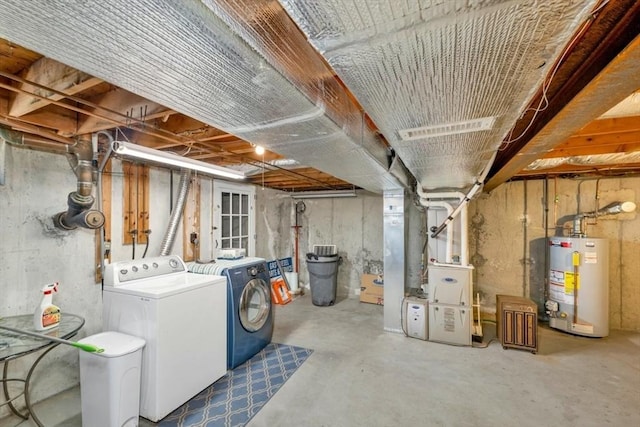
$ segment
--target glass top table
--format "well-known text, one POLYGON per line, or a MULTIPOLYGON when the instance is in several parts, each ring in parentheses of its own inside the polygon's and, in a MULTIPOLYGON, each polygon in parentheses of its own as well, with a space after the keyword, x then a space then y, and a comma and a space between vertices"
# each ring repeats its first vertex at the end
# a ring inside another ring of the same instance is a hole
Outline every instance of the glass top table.
POLYGON ((29 394, 30 380, 33 372, 38 364, 49 351, 56 347, 59 343, 26 334, 27 332, 41 334, 60 339, 67 339, 75 336, 84 324, 84 318, 70 313, 62 313, 59 324, 54 328, 43 331, 36 331, 33 325, 33 314, 13 316, 0 318, 0 362, 4 363, 3 372, 1 381, 6 401, 0 402, 0 406, 8 405, 12 412, 23 419, 28 419, 30 415, 34 422, 40 427, 44 426, 33 412, 29 394), (44 350, 31 366, 25 378, 9 378, 9 362, 40 350, 44 350), (12 397, 9 388, 9 383, 16 383, 23 384, 23 390, 12 397), (13 402, 23 395, 27 412, 23 413, 18 410, 13 402), (2 326, 25 332, 24 333, 2 329, 2 326))

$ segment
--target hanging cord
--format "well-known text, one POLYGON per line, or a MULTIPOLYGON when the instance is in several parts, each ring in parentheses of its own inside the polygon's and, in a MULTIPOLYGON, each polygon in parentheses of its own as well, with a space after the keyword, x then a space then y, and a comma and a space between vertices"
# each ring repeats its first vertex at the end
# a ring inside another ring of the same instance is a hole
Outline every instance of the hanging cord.
MULTIPOLYGON (((498 340, 499 339, 495 336, 485 343, 473 343, 472 341, 472 347, 475 348, 487 348, 493 342, 498 340)), ((484 323, 496 325, 496 321, 486 320, 481 320, 481 324, 486 324, 484 323)))
POLYGON ((132 260, 136 260, 135 259, 136 239, 137 231, 136 229, 128 231, 130 233, 132 240, 132 260))
POLYGON ((150 237, 151 231, 152 230, 148 229, 143 231, 146 237, 146 243, 144 252, 142 256, 142 258, 145 258, 149 247, 150 241, 150 237))
POLYGON ((504 142, 504 147, 498 151, 504 150, 508 145, 521 139, 533 125, 539 113, 547 109, 549 105, 547 94, 548 89, 567 54, 574 49, 578 41, 590 26, 597 16, 601 9, 605 7, 609 2, 609 0, 605 0, 589 15, 581 25, 578 31, 574 36, 571 41, 567 44, 560 57, 556 62, 552 72, 543 80, 541 97, 538 105, 534 108, 529 108, 522 113, 523 118, 528 111, 534 111, 534 114, 525 129, 517 137, 513 138, 514 126, 509 133, 508 140, 504 142))
POLYGON ((406 337, 408 337, 408 334, 406 330, 405 329, 405 322, 404 317, 405 303, 406 297, 403 297, 401 305, 401 327, 403 332, 406 337))

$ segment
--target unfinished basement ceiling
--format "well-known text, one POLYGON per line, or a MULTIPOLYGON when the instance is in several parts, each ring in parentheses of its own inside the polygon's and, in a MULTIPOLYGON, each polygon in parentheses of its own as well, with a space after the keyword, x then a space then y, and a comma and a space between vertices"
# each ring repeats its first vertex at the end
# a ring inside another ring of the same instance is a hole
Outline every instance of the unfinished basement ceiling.
MULTIPOLYGON (((507 164, 528 142, 513 125, 522 124, 543 87, 553 95, 572 76, 563 66, 586 51, 598 48, 604 38, 589 35, 622 25, 631 26, 619 43, 627 42, 637 36, 637 7, 631 2, 565 1, 345 1, 259 0, 197 1, 45 1, 25 3, 18 0, 0 0, 1 82, 0 124, 67 143, 101 129, 115 129, 132 141, 209 162, 251 172, 250 182, 284 190, 320 190, 359 187, 375 192, 411 186, 414 179, 424 190, 467 189, 486 172, 497 154, 500 164, 507 164), (253 153, 253 143, 268 148, 264 158, 253 153)), ((527 163, 507 176, 536 176, 561 164, 539 162, 526 169, 527 163)), ((623 131, 627 137, 638 130, 632 115, 623 131)), ((610 107, 640 87, 639 81, 626 95, 601 103, 610 107)), ((600 157, 597 161, 606 166, 620 162, 620 157, 600 157)), ((626 171, 640 169, 633 157, 625 158, 626 171)), ((623 153, 637 151, 638 138, 624 146, 623 153)), ((536 153, 535 161, 547 156, 547 152, 536 153)), ((589 154, 608 155, 601 148, 589 154)), ((566 150, 561 157, 577 157, 566 150)), ((537 115, 527 123, 537 124, 537 115)))
POLYGON ((448 189, 468 189, 490 165, 494 154, 516 119, 524 110, 556 58, 596 2, 582 1, 478 1, 412 2, 335 0, 329 1, 281 0, 286 9, 364 107, 408 168, 425 190, 448 189), (425 127, 441 127, 442 132, 415 139, 403 138, 402 131, 408 129, 415 131, 425 127), (463 125, 479 119, 489 120, 489 126, 477 128, 463 125))

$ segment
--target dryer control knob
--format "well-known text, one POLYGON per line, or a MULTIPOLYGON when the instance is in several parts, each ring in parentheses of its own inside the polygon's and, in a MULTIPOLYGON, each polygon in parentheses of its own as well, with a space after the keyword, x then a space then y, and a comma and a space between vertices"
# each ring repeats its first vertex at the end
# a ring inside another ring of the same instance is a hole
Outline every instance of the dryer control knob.
POLYGON ((258 272, 256 267, 250 267, 249 270, 249 274, 252 276, 256 276, 258 272))

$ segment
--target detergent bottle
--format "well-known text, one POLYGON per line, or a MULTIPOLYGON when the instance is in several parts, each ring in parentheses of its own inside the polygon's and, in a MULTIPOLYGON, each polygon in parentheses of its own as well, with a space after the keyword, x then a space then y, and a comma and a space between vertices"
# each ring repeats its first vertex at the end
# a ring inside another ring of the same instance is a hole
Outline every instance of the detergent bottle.
POLYGON ((42 297, 39 305, 36 309, 34 315, 34 327, 36 331, 41 331, 53 328, 59 325, 60 319, 60 308, 52 304, 52 294, 58 291, 57 290, 58 282, 54 282, 44 286, 42 290, 42 297))

